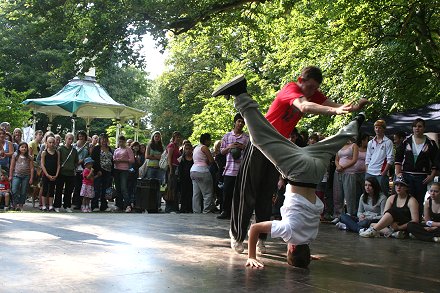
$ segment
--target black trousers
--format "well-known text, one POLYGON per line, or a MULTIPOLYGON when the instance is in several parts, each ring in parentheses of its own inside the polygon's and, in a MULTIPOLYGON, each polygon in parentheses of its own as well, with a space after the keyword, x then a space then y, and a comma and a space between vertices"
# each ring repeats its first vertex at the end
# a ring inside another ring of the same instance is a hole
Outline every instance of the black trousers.
MULTIPOLYGON (((279 173, 273 164, 253 145, 249 142, 245 150, 244 154, 236 180, 234 190, 232 203, 231 226, 231 230, 232 234, 237 241, 243 242, 246 237, 252 214, 255 209, 256 222, 269 221, 272 213, 272 197, 277 188, 277 182, 279 177, 279 173)), ((267 234, 260 234, 259 238, 263 240, 267 238, 267 234)))
POLYGON ((56 190, 54 202, 54 207, 56 208, 60 208, 62 203, 64 208, 70 208, 71 206, 72 193, 74 189, 75 183, 75 176, 71 176, 59 175, 57 179, 56 180, 56 190))
POLYGON ((418 239, 424 241, 433 241, 433 237, 440 237, 440 228, 438 228, 432 231, 427 231, 423 228, 428 227, 425 225, 420 223, 410 222, 407 225, 407 231, 412 234, 418 239))

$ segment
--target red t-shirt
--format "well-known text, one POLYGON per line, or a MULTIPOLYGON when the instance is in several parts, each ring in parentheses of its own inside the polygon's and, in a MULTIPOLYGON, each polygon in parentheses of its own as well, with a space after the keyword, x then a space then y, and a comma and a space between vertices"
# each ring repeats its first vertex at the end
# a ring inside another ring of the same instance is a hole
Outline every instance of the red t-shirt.
MULTIPOLYGON (((296 125, 303 115, 297 108, 293 106, 293 101, 296 99, 304 96, 299 86, 294 82, 289 82, 279 91, 275 99, 271 105, 265 117, 284 137, 288 138, 296 125)), ((320 91, 316 91, 308 100, 318 104, 322 104, 326 101, 327 97, 323 95, 320 91)))
POLYGON ((10 189, 10 182, 6 180, 4 181, 0 181, 0 191, 5 191, 10 189))

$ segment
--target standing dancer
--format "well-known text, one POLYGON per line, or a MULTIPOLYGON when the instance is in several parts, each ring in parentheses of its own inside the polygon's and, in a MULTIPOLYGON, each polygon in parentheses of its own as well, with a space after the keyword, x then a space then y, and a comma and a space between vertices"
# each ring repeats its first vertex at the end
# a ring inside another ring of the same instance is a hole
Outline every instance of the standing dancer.
MULTIPOLYGON (((250 231, 248 260, 246 266, 260 267, 264 265, 256 259, 256 252, 257 240, 260 234, 270 232, 272 237, 282 237, 288 244, 287 260, 289 264, 300 267, 307 267, 310 261, 310 252, 308 244, 317 237, 320 215, 323 209, 323 203, 315 194, 316 185, 321 181, 330 162, 330 158, 346 143, 347 139, 358 134, 358 128, 365 118, 364 115, 359 115, 356 120, 340 130, 337 135, 328 138, 318 143, 301 148, 292 143, 272 126, 267 119, 259 112, 257 103, 247 94, 246 81, 243 76, 239 76, 228 83, 218 88, 212 95, 216 96, 223 95, 235 95, 235 106, 245 119, 251 138, 251 148, 258 149, 267 159, 288 181, 285 203, 282 208, 282 221, 268 221, 260 222, 252 226, 250 231)), ((361 107, 355 107, 349 104, 336 107, 316 105, 314 113, 324 113, 345 114, 361 107)), ((298 97, 309 103, 305 97, 298 97)), ((230 228, 234 229, 233 220, 230 228)), ((254 197, 262 193, 255 193, 254 197)))
MULTIPOLYGON (((268 221, 271 215, 272 207, 272 195, 276 188, 279 175, 274 165, 253 144, 249 144, 244 155, 235 184, 232 207, 230 236, 231 240, 231 248, 240 253, 244 251, 243 242, 246 236, 251 216, 254 210, 257 222, 268 221)), ((345 104, 339 104, 330 100, 319 91, 319 87, 323 79, 321 70, 317 67, 310 66, 303 69, 297 82, 288 82, 277 95, 265 116, 267 120, 278 132, 278 136, 288 138, 299 120, 306 113, 314 114, 335 115, 344 114, 362 109, 364 105, 369 102, 365 99, 360 99, 357 105, 352 105, 352 102, 345 104)), ((213 92, 213 96, 226 95, 232 95, 237 96, 246 92, 246 82, 242 76, 213 92)), ((264 241, 268 235, 262 233, 258 242, 258 250, 264 254, 265 248, 264 241)), ((274 139, 267 137, 267 142, 274 139)), ((252 99, 250 103, 255 103, 252 99)))

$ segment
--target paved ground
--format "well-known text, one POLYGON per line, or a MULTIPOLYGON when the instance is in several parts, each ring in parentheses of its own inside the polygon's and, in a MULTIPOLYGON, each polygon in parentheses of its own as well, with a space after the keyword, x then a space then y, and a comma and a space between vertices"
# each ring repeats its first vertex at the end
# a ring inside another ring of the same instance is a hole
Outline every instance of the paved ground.
POLYGON ((312 253, 320 256, 321 260, 313 261, 309 270, 296 269, 287 265, 285 261, 285 244, 277 239, 268 241, 268 253, 261 258, 266 266, 263 270, 254 270, 243 267, 247 256, 234 253, 229 247, 228 232, 228 221, 217 220, 214 215, 170 214, 78 213, 0 212, 0 292, 231 292, 396 292, 411 291, 436 292, 440 291, 439 244, 422 242, 414 240, 380 239, 361 239, 357 234, 338 231, 331 224, 322 224, 318 238, 312 245, 312 253))

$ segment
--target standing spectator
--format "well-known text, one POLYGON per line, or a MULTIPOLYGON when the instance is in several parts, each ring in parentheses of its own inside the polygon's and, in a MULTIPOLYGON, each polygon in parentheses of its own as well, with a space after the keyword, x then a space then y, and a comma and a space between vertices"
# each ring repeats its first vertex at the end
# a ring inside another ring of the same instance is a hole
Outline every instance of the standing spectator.
POLYGON ((388 197, 389 191, 389 182, 388 171, 394 163, 393 144, 391 140, 385 136, 386 123, 382 120, 377 120, 374 124, 374 128, 376 135, 373 139, 368 142, 365 162, 366 166, 366 178, 374 176, 378 181, 384 194, 388 197))
POLYGON ((89 146, 90 155, 92 151, 95 146, 99 144, 99 140, 100 138, 99 136, 95 134, 95 136, 94 134, 91 138, 90 147, 89 146))
POLYGON ((9 172, 10 163, 10 159, 12 156, 14 152, 14 147, 11 141, 6 140, 6 132, 4 129, 0 128, 0 169, 4 170, 7 172, 9 172))
POLYGON ((87 133, 81 129, 77 134, 77 140, 73 147, 77 150, 78 156, 78 165, 76 169, 75 182, 75 187, 73 195, 73 199, 72 202, 75 207, 74 209, 79 210, 82 204, 82 200, 80 194, 82 186, 83 176, 83 170, 84 170, 83 166, 85 158, 89 157, 89 144, 87 141, 87 133))
POLYGON ((139 142, 135 141, 131 144, 131 149, 133 153, 134 158, 134 162, 130 164, 129 168, 128 181, 127 181, 129 197, 132 199, 132 203, 134 203, 136 188, 138 175, 139 173, 139 168, 141 167, 142 163, 143 154, 140 153, 140 146, 139 142))
POLYGON ((383 215, 385 210, 385 206, 387 199, 381 191, 380 186, 375 177, 370 177, 365 180, 364 191, 360 199, 358 208, 357 217, 353 215, 343 214, 342 213, 340 222, 336 224, 336 227, 342 230, 346 230, 355 232, 359 233, 360 229, 369 227, 371 223, 377 223, 383 215))
POLYGON ((179 131, 173 132, 171 142, 167 145, 168 163, 168 178, 166 195, 165 202, 166 200, 165 212, 170 213, 174 213, 179 211, 179 203, 178 188, 177 184, 178 180, 176 173, 176 170, 179 164, 178 159, 181 155, 179 149, 182 143, 182 137, 179 131))
MULTIPOLYGON (((145 155, 145 159, 148 160, 147 167, 146 178, 155 179, 159 180, 162 184, 164 181, 164 174, 163 170, 159 166, 159 161, 164 150, 163 144, 161 138, 161 134, 159 131, 155 131, 151 136, 151 140, 146 149, 145 155)), ((159 189, 157 193, 158 210, 160 211, 161 207, 161 193, 159 189)))
POLYGON ((139 148, 139 152, 141 155, 141 167, 144 163, 146 158, 146 148, 147 148, 146 144, 140 144, 139 148))
POLYGON ((429 195, 430 195, 424 204, 424 216, 425 222, 424 224, 413 222, 408 223, 408 232, 418 239, 424 241, 429 241, 440 242, 440 183, 434 182, 431 186, 429 191, 429 195))
POLYGON ((194 163, 191 169, 190 174, 193 185, 193 213, 210 213, 215 209, 213 193, 213 182, 211 174, 209 170, 209 166, 214 163, 214 159, 211 154, 209 147, 211 143, 211 137, 209 133, 205 133, 200 136, 200 144, 194 148, 193 157, 194 163))
POLYGON ((114 175, 116 194, 116 205, 120 210, 125 209, 126 214, 127 213, 131 212, 134 199, 130 197, 128 189, 128 184, 129 166, 134 163, 134 158, 133 151, 126 144, 126 139, 122 134, 118 139, 118 148, 113 152, 114 171, 113 175, 114 175))
POLYGON ((12 194, 14 199, 13 201, 15 210, 22 211, 25 203, 27 192, 29 186, 32 182, 34 173, 33 172, 33 158, 29 154, 28 144, 25 141, 19 144, 18 152, 17 150, 12 157, 9 174, 9 181, 12 182, 12 194))
POLYGON ((425 195, 427 190, 427 184, 431 182, 435 176, 437 169, 434 162, 438 151, 436 143, 425 135, 424 136, 425 126, 425 121, 417 117, 412 124, 413 134, 404 140, 402 144, 402 147, 397 150, 396 157, 395 168, 397 176, 402 175, 405 180, 409 184, 410 194, 415 197, 419 204, 419 216, 421 216, 423 212, 423 204, 425 195))
POLYGON ((221 219, 230 219, 231 215, 232 200, 233 196, 235 183, 243 155, 243 151, 249 141, 249 135, 243 131, 245 124, 243 117, 239 113, 234 116, 234 129, 223 136, 220 149, 222 154, 226 156, 226 165, 223 174, 224 178, 223 191, 223 212, 216 218, 221 219))
POLYGON ((19 128, 15 128, 13 132, 13 141, 12 141, 14 146, 14 150, 16 151, 18 150, 18 146, 22 141, 22 136, 23 134, 21 129, 19 128))
POLYGON ((215 163, 210 166, 210 171, 213 178, 213 186, 215 202, 215 206, 220 205, 220 211, 224 210, 223 209, 223 183, 224 179, 223 174, 226 162, 226 156, 221 153, 220 149, 221 143, 221 139, 214 142, 212 154, 215 163))
POLYGON ((36 130, 34 136, 34 140, 32 140, 29 144, 29 153, 35 162, 40 150, 40 145, 43 138, 43 131, 41 130, 36 130))
MULTIPOLYGON (((74 135, 71 133, 67 133, 65 136, 65 144, 58 148, 60 155, 60 170, 59 175, 56 182, 56 191, 55 195, 54 206, 55 212, 59 212, 62 204, 66 212, 71 213, 71 204, 72 194, 75 186, 75 182, 76 170, 78 163, 78 155, 77 151, 73 146, 74 135)), ((55 142, 56 145, 56 139, 55 142)))
POLYGON ((112 150, 109 145, 108 135, 104 133, 100 134, 98 144, 94 146, 91 152, 91 157, 93 161, 93 168, 95 173, 94 186, 95 195, 92 200, 91 207, 92 211, 110 211, 106 197, 107 193, 106 194, 107 190, 111 190, 113 177, 112 178, 113 162, 113 154, 112 150))
POLYGON ((41 160, 40 164, 42 169, 42 189, 41 193, 42 203, 41 210, 46 211, 48 205, 48 211, 54 211, 53 203, 56 183, 56 180, 59 175, 60 169, 60 155, 59 151, 55 148, 55 137, 48 137, 46 141, 46 146, 45 150, 41 153, 41 160))
POLYGON ((192 167, 194 162, 193 159, 193 147, 190 142, 184 143, 184 152, 178 166, 178 176, 180 187, 181 200, 181 204, 180 213, 193 213, 192 203, 193 193, 193 186, 190 174, 191 167, 192 167))
POLYGON ((334 210, 334 215, 335 219, 333 223, 337 222, 340 215, 344 213, 344 201, 345 201, 348 215, 355 216, 357 211, 356 200, 356 180, 355 165, 358 159, 359 151, 357 144, 353 143, 352 139, 349 139, 345 145, 337 152, 335 160, 336 168, 334 178, 333 192, 334 210))
POLYGON ((363 133, 358 136, 356 144, 358 145, 359 150, 358 159, 355 164, 354 166, 356 177, 356 206, 360 206, 359 205, 360 196, 364 193, 366 165, 365 164, 366 152, 369 139, 369 135, 364 133, 363 133))

